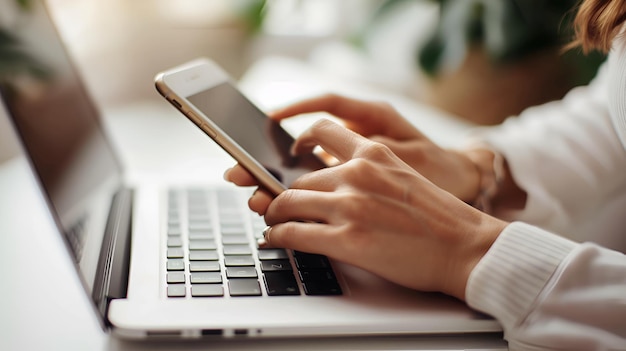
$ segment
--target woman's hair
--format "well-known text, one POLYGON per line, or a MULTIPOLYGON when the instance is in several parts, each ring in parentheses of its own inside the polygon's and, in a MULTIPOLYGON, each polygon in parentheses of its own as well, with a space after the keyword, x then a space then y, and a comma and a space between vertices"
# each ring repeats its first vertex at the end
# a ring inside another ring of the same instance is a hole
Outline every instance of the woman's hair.
POLYGON ((583 0, 580 5, 574 21, 575 40, 568 47, 570 48, 578 46, 582 47, 583 52, 587 53, 593 50, 598 50, 605 53, 609 51, 613 40, 620 31, 622 25, 626 19, 626 0, 583 0))

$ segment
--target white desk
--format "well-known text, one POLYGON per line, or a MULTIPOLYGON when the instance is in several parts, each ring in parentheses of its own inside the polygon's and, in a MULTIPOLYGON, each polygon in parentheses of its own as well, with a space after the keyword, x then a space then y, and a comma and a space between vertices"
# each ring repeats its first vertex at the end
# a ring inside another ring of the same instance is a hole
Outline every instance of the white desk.
MULTIPOLYGON (((111 338, 102 331, 86 295, 82 289, 62 242, 25 160, 22 156, 0 165, 0 276, 3 280, 0 302, 0 350, 198 350, 202 349, 291 350, 341 350, 406 350, 410 349, 421 350, 507 350, 506 345, 501 339, 482 335, 462 337, 409 337, 326 338, 277 340, 232 340, 212 342, 130 342, 111 338)), ((170 172, 184 172, 191 177, 220 179, 225 168, 234 162, 165 103, 157 102, 140 103, 110 112, 109 127, 123 160, 135 175, 160 170, 165 176, 170 172), (146 148, 154 152, 145 153, 146 148)), ((254 98, 278 104, 313 92, 310 81, 296 89, 294 74, 288 80, 272 74, 268 67, 259 66, 243 81, 246 91, 263 92, 254 98), (290 85, 291 94, 274 95, 284 83, 290 85), (266 79, 261 90, 255 88, 268 72, 276 79, 266 79)), ((440 129, 433 128, 432 137, 446 139, 463 132, 461 127, 446 134, 440 129)), ((284 62, 278 62, 282 72, 288 73, 284 62)), ((409 112, 409 104, 405 104, 402 112, 409 112)))

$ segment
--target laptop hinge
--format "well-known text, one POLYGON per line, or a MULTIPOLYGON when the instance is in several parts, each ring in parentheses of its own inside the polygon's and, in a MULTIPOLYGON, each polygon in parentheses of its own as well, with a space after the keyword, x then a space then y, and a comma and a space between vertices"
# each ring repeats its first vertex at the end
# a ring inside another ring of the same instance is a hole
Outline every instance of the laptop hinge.
POLYGON ((97 267, 97 272, 94 280, 93 299, 99 312, 105 321, 109 302, 113 299, 122 298, 126 297, 127 292, 130 258, 131 229, 132 211, 132 190, 127 188, 122 188, 114 195, 103 239, 100 256, 97 267))

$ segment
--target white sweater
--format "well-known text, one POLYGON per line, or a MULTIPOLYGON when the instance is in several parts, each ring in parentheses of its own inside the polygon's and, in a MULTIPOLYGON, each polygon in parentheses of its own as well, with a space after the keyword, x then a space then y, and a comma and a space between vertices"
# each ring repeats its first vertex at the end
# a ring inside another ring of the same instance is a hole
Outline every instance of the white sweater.
POLYGON ((510 350, 626 350, 626 255, 626 175, 626 39, 616 39, 607 61, 594 81, 587 87, 574 89, 563 100, 532 108, 486 133, 485 140, 505 155, 516 183, 528 192, 527 205, 523 211, 505 214, 506 219, 518 221, 509 225, 473 271, 467 285, 466 298, 470 306, 493 316, 501 322, 510 350))

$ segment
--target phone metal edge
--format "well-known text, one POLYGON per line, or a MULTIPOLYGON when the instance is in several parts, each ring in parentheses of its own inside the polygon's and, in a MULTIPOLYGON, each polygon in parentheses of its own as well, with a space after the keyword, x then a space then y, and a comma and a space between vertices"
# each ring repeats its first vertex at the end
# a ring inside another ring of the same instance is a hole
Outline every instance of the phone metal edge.
POLYGON ((275 195, 279 194, 288 188, 277 179, 264 167, 202 112, 185 98, 175 93, 170 85, 166 82, 166 78, 174 74, 178 75, 183 72, 208 63, 214 69, 224 74, 223 81, 233 84, 233 80, 218 66, 214 64, 209 59, 198 59, 159 73, 155 76, 155 82, 156 90, 169 102, 190 121, 208 136, 237 162, 245 168, 266 188, 275 195), (194 120, 194 115, 202 120, 194 120))

